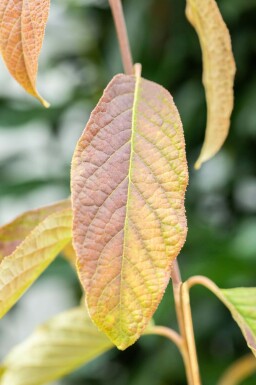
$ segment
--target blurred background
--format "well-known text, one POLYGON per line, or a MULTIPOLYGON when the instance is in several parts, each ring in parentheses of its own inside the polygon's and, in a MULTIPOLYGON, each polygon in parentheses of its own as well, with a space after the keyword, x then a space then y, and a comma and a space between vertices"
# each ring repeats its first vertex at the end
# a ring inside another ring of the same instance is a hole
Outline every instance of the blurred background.
MULTIPOLYGON (((190 181, 186 201, 189 231, 187 241, 179 257, 181 271, 184 279, 193 274, 207 275, 221 287, 256 286, 256 69, 256 0, 219 0, 218 4, 230 31, 237 67, 235 90, 235 104, 230 134, 221 152, 198 171, 192 169, 204 139, 206 113, 205 96, 201 81, 202 73, 201 51, 196 34, 185 18, 185 0, 125 0, 124 5, 134 61, 142 63, 143 76, 165 86, 172 94, 180 112, 184 126, 190 175, 190 181)), ((0 66, 0 226, 22 212, 69 196, 70 164, 75 145, 94 107, 111 77, 122 70, 118 46, 110 12, 106 0, 53 0, 40 62, 38 90, 51 104, 51 108, 46 110, 22 90, 9 75, 3 64, 0 66)), ((160 337, 142 337, 140 341, 124 352, 113 350, 67 377, 59 381, 58 385, 186 385, 182 361, 175 347, 160 337)), ((58 258, 6 316, 0 321, 0 360, 4 357, 13 345, 23 340, 34 330, 35 326, 57 313, 78 303, 81 293, 75 274, 64 259, 58 258)), ((191 299, 202 379, 204 384, 215 385, 225 367, 248 351, 240 331, 225 308, 204 288, 194 288, 191 299)), ((176 324, 171 289, 169 287, 155 315, 155 322, 176 328, 176 324)), ((242 384, 255 385, 255 376, 242 384)))

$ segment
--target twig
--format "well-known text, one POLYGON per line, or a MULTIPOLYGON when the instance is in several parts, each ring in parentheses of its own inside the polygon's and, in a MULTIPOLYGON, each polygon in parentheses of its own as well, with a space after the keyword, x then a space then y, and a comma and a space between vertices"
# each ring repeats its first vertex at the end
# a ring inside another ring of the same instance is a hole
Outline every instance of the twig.
POLYGON ((178 348, 182 354, 183 346, 183 344, 181 336, 175 331, 173 329, 163 326, 153 326, 144 332, 144 335, 152 335, 150 334, 163 336, 165 337, 172 341, 178 348))
POLYGON ((198 362, 196 348, 194 334, 193 324, 191 310, 190 302, 189 293, 187 282, 182 284, 181 289, 182 306, 186 338, 187 344, 191 367, 193 382, 194 385, 200 385, 201 383, 198 362))
POLYGON ((183 353, 183 357, 188 383, 190 385, 197 385, 201 383, 196 383, 193 377, 193 370, 191 366, 191 360, 189 356, 189 352, 186 332, 186 328, 185 321, 183 313, 183 309, 181 296, 181 292, 182 282, 179 267, 176 259, 173 264, 172 276, 172 280, 174 296, 175 305, 177 318, 179 327, 183 342, 184 346, 183 353))
MULTIPOLYGON (((186 281, 188 289, 189 289, 196 285, 200 285, 204 286, 214 293, 218 292, 219 290, 215 283, 208 278, 204 276, 198 275, 190 277, 187 281, 186 281)), ((218 296, 217 293, 216 295, 218 296)))
POLYGON ((247 354, 247 355, 241 358, 236 361, 226 370, 221 378, 218 383, 218 385, 237 385, 239 384, 245 379, 255 372, 256 372, 256 357, 251 354, 247 354))
POLYGON ((118 39, 120 48, 121 54, 124 70, 127 75, 129 75, 133 74, 133 64, 131 52, 127 32, 123 11, 121 0, 109 0, 109 2, 113 17, 116 29, 118 39))

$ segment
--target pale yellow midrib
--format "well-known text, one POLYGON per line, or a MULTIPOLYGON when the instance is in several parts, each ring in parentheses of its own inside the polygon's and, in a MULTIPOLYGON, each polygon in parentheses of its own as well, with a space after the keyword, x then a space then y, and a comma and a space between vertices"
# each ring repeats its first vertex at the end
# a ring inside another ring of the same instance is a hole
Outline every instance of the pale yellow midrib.
MULTIPOLYGON (((141 78, 140 75, 135 75, 136 79, 134 93, 134 98, 133 103, 132 110, 131 141, 130 139, 131 147, 130 158, 128 174, 128 181, 127 200, 125 217, 124 226, 124 233, 123 250, 120 274, 120 290, 119 305, 119 309, 120 309, 122 305, 121 301, 122 293, 122 276, 124 256, 126 244, 126 240, 125 231, 128 226, 129 201, 131 190, 130 185, 131 187, 132 171, 132 165, 134 152, 133 147, 134 149, 134 142, 136 122, 136 111, 138 103, 139 91, 140 82, 141 78)), ((119 323, 119 328, 122 332, 121 328, 122 320, 120 320, 119 323)))

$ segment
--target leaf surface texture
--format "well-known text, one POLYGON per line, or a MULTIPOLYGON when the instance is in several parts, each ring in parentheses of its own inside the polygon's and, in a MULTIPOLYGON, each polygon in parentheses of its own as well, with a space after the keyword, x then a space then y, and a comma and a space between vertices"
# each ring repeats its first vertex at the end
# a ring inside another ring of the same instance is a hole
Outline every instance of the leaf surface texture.
POLYGON ((105 332, 118 348, 123 349, 135 342, 142 333, 159 303, 170 278, 172 262, 177 256, 185 241, 187 230, 184 206, 184 196, 188 178, 183 131, 179 115, 171 96, 164 88, 139 76, 117 75, 111 81, 91 116, 86 128, 79 141, 73 157, 71 174, 72 202, 74 218, 73 225, 73 241, 78 260, 78 267, 80 278, 85 290, 88 309, 93 320, 100 329, 105 332))
POLYGON ((77 368, 98 356, 114 346, 103 333, 100 333, 92 322, 84 307, 78 307, 62 313, 38 328, 27 340, 16 347, 11 351, 2 364, 2 368, 3 372, 0 376, 0 385, 41 385, 57 379, 73 371, 77 368))
POLYGON ((30 211, 22 215, 4 227, 0 228, 0 258, 2 259, 0 265, 0 318, 10 309, 25 291, 38 277, 46 268, 71 239, 72 211, 71 213, 70 201, 62 201, 62 202, 36 210, 30 211))
POLYGON ((38 68, 38 60, 41 49, 44 36, 45 28, 48 17, 50 0, 0 0, 0 50, 3 58, 10 73, 27 92, 38 99, 46 108, 50 105, 39 95, 36 89, 36 80, 38 68))
POLYGON ((196 168, 200 168, 202 163, 208 160, 216 154, 222 146, 229 132, 230 118, 233 107, 233 90, 235 70, 235 65, 229 32, 223 20, 215 0, 187 0, 186 14, 188 19, 195 29, 199 38, 202 51, 203 63, 203 83, 205 88, 207 105, 207 123, 204 143, 199 157, 195 165, 196 168))

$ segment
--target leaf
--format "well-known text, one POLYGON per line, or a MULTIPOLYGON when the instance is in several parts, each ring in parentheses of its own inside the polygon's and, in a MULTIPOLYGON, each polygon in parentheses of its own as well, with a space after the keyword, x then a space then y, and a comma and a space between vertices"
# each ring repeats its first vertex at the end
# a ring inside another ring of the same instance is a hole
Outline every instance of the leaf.
POLYGON ((239 326, 247 342, 248 347, 252 350, 253 353, 256 357, 256 288, 236 288, 232 289, 221 289, 222 299, 224 303, 228 308, 231 312, 233 317, 239 326))
POLYGON ((207 123, 205 139, 200 155, 195 165, 196 170, 200 168, 203 162, 207 161, 219 151, 223 144, 228 134, 230 123, 230 118, 233 107, 233 90, 235 70, 236 71, 229 32, 223 20, 215 0, 187 0, 186 15, 188 19, 195 29, 199 37, 203 59, 203 83, 205 88, 207 104, 207 123))
POLYGON ((73 243, 78 259, 78 269, 81 281, 85 290, 88 309, 93 321, 105 333, 119 349, 124 349, 135 342, 140 336, 158 305, 169 281, 172 263, 180 251, 184 243, 187 231, 184 204, 184 194, 186 189, 188 176, 182 125, 171 95, 162 87, 138 76, 120 74, 113 78, 92 114, 86 128, 77 145, 72 162, 71 179, 73 215, 73 243))
POLYGON ((29 286, 33 283, 71 239, 71 235, 72 213, 69 207, 69 200, 64 202, 25 214, 13 222, 3 228, 0 232, 1 245, 0 250, 4 252, 2 261, 0 264, 0 318, 12 307, 29 286), (6 255, 7 250, 11 251, 15 246, 15 244, 19 244, 10 255, 6 255), (25 239, 21 242, 20 234, 24 235, 25 239), (17 237, 15 233, 17 229, 17 237))
POLYGON ((50 106, 38 93, 36 89, 36 81, 38 66, 38 60, 44 36, 45 28, 48 16, 50 0, 1 0, 0 5, 0 50, 8 69, 11 74, 27 92, 38 99, 46 108, 50 106))
POLYGON ((52 213, 71 208, 71 203, 68 199, 37 209, 28 211, 19 216, 15 219, 9 223, 0 228, 0 262, 6 256, 12 253, 16 248, 29 234, 38 224, 46 218, 52 213))
MULTIPOLYGON (((244 288, 222 289, 218 288, 215 283, 208 279, 209 278, 198 276, 200 277, 191 277, 188 281, 194 282, 197 284, 201 284, 207 288, 215 294, 224 304, 230 311, 234 319, 237 323, 241 330, 246 340, 248 346, 256 357, 256 288, 244 288)), ((192 287, 191 283, 189 286, 192 287)))
POLYGON ((40 327, 24 342, 14 348, 3 362, 3 373, 0 379, 0 385, 40 385, 58 379, 98 356, 114 346, 104 334, 99 332, 92 322, 84 307, 78 307, 62 313, 58 315, 40 327))
POLYGON ((76 268, 76 259, 77 259, 75 251, 73 247, 72 242, 69 242, 62 251, 62 254, 64 257, 70 264, 73 268, 76 268))

